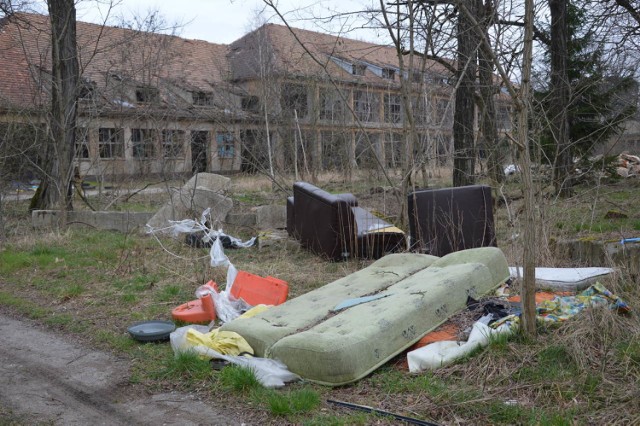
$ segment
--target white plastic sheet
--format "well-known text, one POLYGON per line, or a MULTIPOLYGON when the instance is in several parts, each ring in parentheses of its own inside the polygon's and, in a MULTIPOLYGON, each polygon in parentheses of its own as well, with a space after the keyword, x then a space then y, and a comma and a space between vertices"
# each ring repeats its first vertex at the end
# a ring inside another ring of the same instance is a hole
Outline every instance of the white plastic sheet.
POLYGON ((488 326, 482 320, 478 320, 473 326, 467 342, 453 341, 445 341, 435 342, 413 351, 408 352, 407 357, 410 372, 414 373, 422 371, 426 369, 432 370, 449 365, 461 358, 469 354, 478 348, 487 346, 492 339, 500 335, 511 333, 511 328, 506 324, 494 329, 488 326))
POLYGON ((171 346, 176 356, 181 352, 192 351, 203 357, 210 359, 222 359, 232 363, 252 370, 261 384, 266 387, 271 388, 284 386, 287 382, 298 380, 299 376, 289 371, 287 367, 278 360, 263 358, 225 355, 205 346, 201 345, 192 346, 187 341, 186 335, 188 330, 192 328, 202 333, 210 332, 207 326, 195 325, 188 325, 177 329, 170 334, 170 340, 171 346))
POLYGON ((217 317, 223 322, 228 322, 236 318, 252 306, 243 301, 235 299, 231 294, 231 289, 237 275, 237 270, 226 255, 222 243, 223 236, 228 239, 234 247, 241 248, 246 248, 255 245, 256 236, 244 242, 237 238, 226 235, 221 229, 215 230, 210 230, 206 224, 210 221, 210 209, 208 208, 202 212, 200 220, 185 219, 178 221, 169 221, 170 227, 154 229, 148 226, 147 233, 164 232, 169 232, 176 236, 182 233, 202 232, 204 236, 202 240, 206 243, 213 241, 209 253, 211 267, 227 267, 226 283, 225 290, 219 293, 211 292, 213 298, 217 317))

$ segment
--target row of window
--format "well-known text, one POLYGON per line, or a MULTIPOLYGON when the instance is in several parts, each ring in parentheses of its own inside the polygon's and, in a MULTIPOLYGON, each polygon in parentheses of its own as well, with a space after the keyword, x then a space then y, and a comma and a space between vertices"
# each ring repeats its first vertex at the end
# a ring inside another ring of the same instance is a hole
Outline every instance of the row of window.
MULTIPOLYGON (((156 151, 158 147, 162 150, 162 158, 185 158, 185 131, 169 129, 160 130, 140 128, 132 128, 131 135, 132 156, 136 159, 152 159, 157 157, 156 151)), ((124 130, 120 128, 112 128, 100 127, 98 131, 98 157, 102 159, 115 159, 124 158, 125 145, 124 140, 124 130)), ((216 132, 216 139, 218 158, 235 158, 235 140, 233 134, 229 132, 216 132)), ((76 158, 90 159, 88 139, 88 130, 80 127, 77 132, 76 143, 76 158)), ((203 132, 192 132, 192 137, 196 134, 203 132)))
MULTIPOLYGON (((381 122, 396 124, 401 123, 404 117, 404 109, 401 94, 372 92, 365 90, 354 90, 352 97, 353 101, 352 108, 358 120, 365 122, 381 122), (380 104, 382 100, 382 109, 380 104)), ((424 97, 415 97, 412 101, 412 108, 415 122, 422 125, 431 124, 439 126, 450 126, 453 122, 453 109, 447 99, 438 99, 431 106, 424 97)), ((349 96, 334 89, 320 89, 318 109, 320 119, 334 122, 343 121, 348 121, 348 113, 345 101, 349 96)), ((307 88, 301 85, 290 84, 283 87, 281 104, 284 111, 296 111, 298 118, 304 118, 309 114, 307 88)), ((256 98, 252 98, 251 102, 247 101, 242 106, 255 105, 259 102, 256 98)))
MULTIPOLYGON (((352 95, 352 108, 358 120, 364 122, 400 124, 403 120, 405 115, 405 110, 400 93, 384 93, 361 90, 353 90, 352 95)), ((431 125, 439 127, 450 127, 453 123, 453 105, 449 100, 444 98, 428 99, 423 96, 416 96, 411 99, 411 108, 415 122, 419 125, 431 125)), ((351 122, 346 105, 349 93, 342 93, 334 89, 321 89, 319 94, 318 109, 319 119, 335 122, 351 122)), ((296 111, 298 118, 305 118, 309 113, 309 105, 306 86, 289 83, 283 87, 281 104, 284 111, 296 111)), ((499 127, 506 129, 511 129, 510 107, 504 105, 499 105, 497 118, 499 127)), ((258 102, 257 98, 253 98, 250 104, 255 106, 258 102)))

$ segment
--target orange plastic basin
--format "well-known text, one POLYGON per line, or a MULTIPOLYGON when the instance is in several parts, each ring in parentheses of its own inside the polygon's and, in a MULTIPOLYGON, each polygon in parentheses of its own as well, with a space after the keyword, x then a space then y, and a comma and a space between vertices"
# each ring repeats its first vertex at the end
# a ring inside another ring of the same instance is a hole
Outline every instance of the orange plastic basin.
POLYGON ((231 288, 231 295, 237 298, 241 298, 250 305, 255 306, 260 304, 271 305, 279 305, 286 301, 288 294, 288 286, 287 282, 270 276, 262 277, 243 271, 239 271, 231 288))
POLYGON ((214 307, 214 303, 211 295, 207 294, 201 298, 183 304, 177 307, 172 310, 172 317, 177 320, 190 323, 203 323, 212 321, 216 319, 216 315, 214 307))

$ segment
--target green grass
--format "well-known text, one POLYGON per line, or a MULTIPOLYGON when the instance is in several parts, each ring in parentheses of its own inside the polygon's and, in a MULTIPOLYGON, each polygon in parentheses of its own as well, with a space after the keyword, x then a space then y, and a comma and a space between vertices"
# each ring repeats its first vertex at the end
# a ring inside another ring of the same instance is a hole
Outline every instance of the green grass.
POLYGON ((173 381, 202 381, 212 376, 213 371, 208 360, 203 360, 194 351, 182 351, 175 356, 171 356, 166 359, 163 368, 157 373, 159 377, 173 381))
POLYGON ((536 362, 529 366, 522 367, 518 372, 518 378, 522 380, 540 383, 545 382, 549 382, 567 379, 568 381, 576 372, 576 368, 575 364, 569 355, 565 347, 554 345, 542 349, 536 356, 536 362))
POLYGON ((22 314, 33 319, 40 319, 47 318, 50 314, 50 310, 40 306, 31 300, 21 298, 13 295, 12 293, 0 291, 0 304, 13 308, 22 314))
POLYGON ((267 406, 271 414, 278 416, 287 416, 307 413, 313 411, 320 403, 320 396, 315 390, 308 388, 296 389, 298 390, 283 391, 269 390, 264 392, 258 399, 267 406))
POLYGON ((242 393, 245 394, 251 391, 262 387, 252 370, 235 365, 228 365, 220 371, 220 380, 222 385, 226 388, 238 393, 242 393))
POLYGON ((25 252, 15 251, 11 248, 4 251, 0 251, 0 274, 5 275, 13 274, 25 268, 29 267, 34 263, 31 254, 25 252))

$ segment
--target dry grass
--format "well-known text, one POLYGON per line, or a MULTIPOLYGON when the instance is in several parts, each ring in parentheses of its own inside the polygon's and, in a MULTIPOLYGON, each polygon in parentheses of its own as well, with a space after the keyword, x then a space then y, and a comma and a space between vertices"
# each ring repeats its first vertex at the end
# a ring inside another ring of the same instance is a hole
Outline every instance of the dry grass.
MULTIPOLYGON (((411 376, 402 366, 401 357, 351 386, 333 389, 313 387, 323 397, 357 403, 446 424, 640 424, 640 323, 637 316, 640 290, 631 277, 622 273, 604 284, 630 304, 633 312, 625 317, 605 309, 590 309, 578 317, 552 329, 543 329, 535 342, 516 336, 507 342, 494 342, 489 348, 462 362, 434 372, 411 376)), ((191 298, 196 287, 210 279, 224 283, 225 271, 210 268, 206 250, 189 248, 180 240, 161 238, 161 244, 150 236, 81 230, 34 232, 23 214, 26 204, 6 204, 4 212, 6 238, 0 247, 0 303, 2 311, 31 317, 56 330, 78 336, 94 346, 129 356, 134 362, 132 381, 153 391, 161 389, 186 389, 245 413, 251 424, 305 423, 303 418, 271 418, 263 409, 233 395, 221 396, 216 379, 209 383, 159 378, 158 374, 173 356, 167 345, 139 345, 127 336, 125 327, 137 320, 169 317, 171 308, 191 298)), ((540 266, 568 265, 567 259, 555 259, 545 246, 551 236, 629 235, 640 210, 631 190, 619 185, 583 190, 570 200, 541 199, 542 220, 539 230, 540 266), (626 222, 602 219, 612 202, 630 214, 626 222), (610 223, 614 231, 601 232, 583 227, 584 223, 610 223)), ((366 266, 369 261, 327 262, 295 246, 285 244, 266 248, 226 251, 235 266, 259 275, 271 275, 289 281, 291 298, 366 266)), ((334 192, 350 191, 357 195, 362 206, 397 216, 398 205, 388 191, 370 191, 386 183, 365 173, 348 183, 338 175, 321 175, 317 184, 334 192)), ((284 203, 284 194, 272 191, 271 183, 263 177, 234 177, 232 188, 237 207, 245 210, 262 203, 284 203)), ((521 235, 518 199, 509 204, 509 213, 503 204, 495 211, 499 244, 513 265, 519 260, 521 235)), ((357 417, 325 404, 311 414, 316 424, 392 424, 391 420, 357 417)), ((224 231, 247 238, 255 230, 229 228, 224 231)), ((505 193, 512 199, 519 197, 516 185, 505 186, 505 193)), ((130 201, 153 204, 156 198, 142 201, 134 199, 130 201)))

